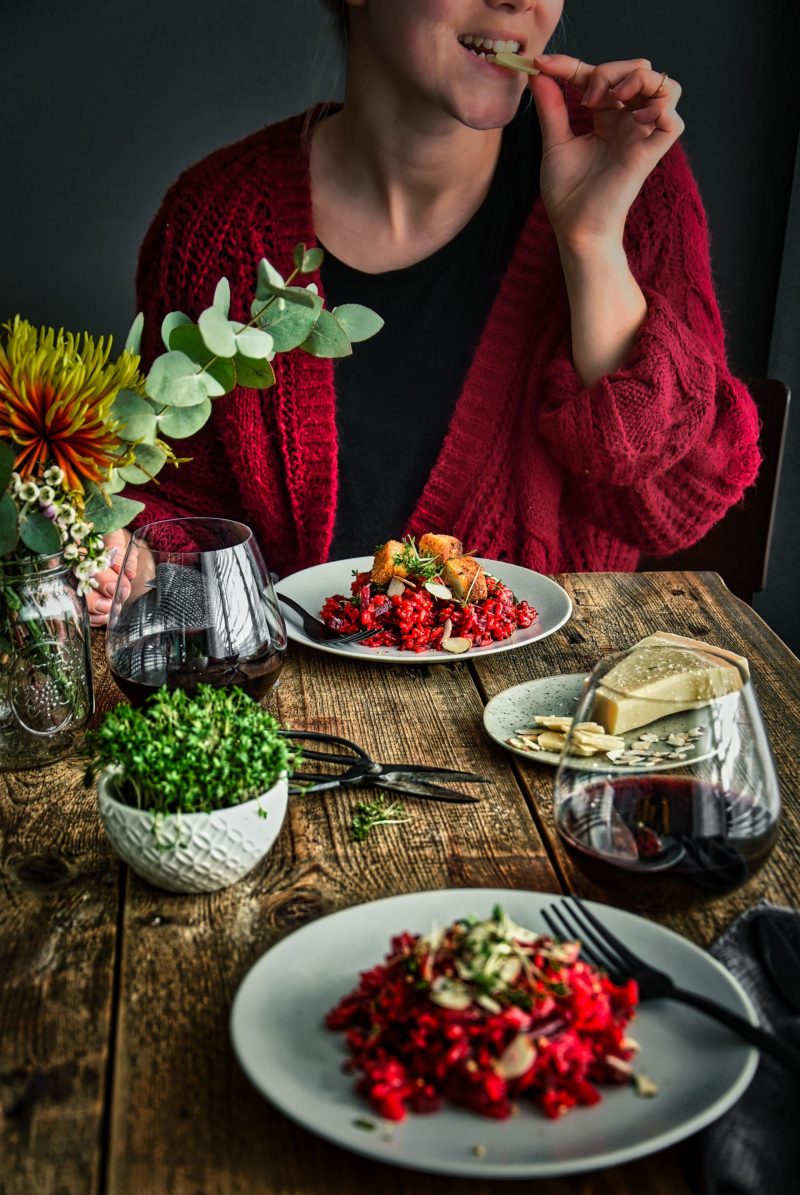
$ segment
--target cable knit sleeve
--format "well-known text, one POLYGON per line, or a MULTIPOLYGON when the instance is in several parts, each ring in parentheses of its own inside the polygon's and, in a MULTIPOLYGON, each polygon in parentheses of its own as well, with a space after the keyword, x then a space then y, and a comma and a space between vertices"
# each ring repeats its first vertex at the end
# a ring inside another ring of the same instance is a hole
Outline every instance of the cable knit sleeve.
POLYGON ((546 369, 544 398, 537 427, 553 455, 572 475, 568 500, 570 513, 618 536, 622 541, 648 555, 667 555, 700 539, 742 495, 755 478, 759 463, 757 410, 744 385, 730 374, 726 363, 724 333, 712 284, 706 221, 698 191, 682 150, 676 145, 650 175, 628 217, 625 242, 630 266, 647 300, 648 312, 628 361, 617 371, 584 388, 572 362, 568 336, 546 369))

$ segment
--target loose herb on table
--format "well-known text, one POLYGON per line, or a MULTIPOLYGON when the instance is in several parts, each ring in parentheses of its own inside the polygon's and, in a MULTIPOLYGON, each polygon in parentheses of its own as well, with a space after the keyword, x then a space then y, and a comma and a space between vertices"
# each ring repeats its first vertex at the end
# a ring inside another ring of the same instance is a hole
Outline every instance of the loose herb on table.
POLYGON ((381 825, 400 824, 413 820, 406 814, 404 805, 399 799, 388 803, 385 797, 379 797, 371 802, 360 802, 355 807, 351 823, 352 837, 354 841, 360 842, 365 840, 373 828, 381 825))

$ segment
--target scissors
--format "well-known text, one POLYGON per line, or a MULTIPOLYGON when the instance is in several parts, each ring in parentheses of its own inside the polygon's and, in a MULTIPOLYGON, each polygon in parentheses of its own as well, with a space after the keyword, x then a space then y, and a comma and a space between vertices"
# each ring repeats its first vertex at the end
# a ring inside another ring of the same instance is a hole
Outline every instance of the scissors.
POLYGON ((320 732, 283 730, 281 734, 290 739, 323 743, 344 749, 348 754, 302 747, 302 760, 316 760, 345 769, 334 774, 329 772, 309 773, 294 771, 291 780, 304 783, 290 785, 290 791, 309 793, 364 783, 390 789, 407 795, 454 803, 478 803, 478 797, 453 790, 435 782, 428 777, 439 777, 472 783, 488 783, 487 779, 475 773, 413 764, 383 764, 373 761, 360 746, 344 738, 320 732))

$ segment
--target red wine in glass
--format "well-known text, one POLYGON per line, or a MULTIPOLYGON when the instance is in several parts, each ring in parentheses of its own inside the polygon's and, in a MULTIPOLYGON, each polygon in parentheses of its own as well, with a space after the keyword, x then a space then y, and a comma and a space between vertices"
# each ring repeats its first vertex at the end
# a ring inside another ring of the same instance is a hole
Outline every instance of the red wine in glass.
POLYGON ((639 774, 600 778, 567 796, 558 810, 559 829, 575 861, 595 882, 637 878, 661 885, 676 878, 712 891, 724 892, 739 886, 763 863, 772 847, 777 831, 777 813, 755 804, 746 796, 709 781, 681 775, 639 774))

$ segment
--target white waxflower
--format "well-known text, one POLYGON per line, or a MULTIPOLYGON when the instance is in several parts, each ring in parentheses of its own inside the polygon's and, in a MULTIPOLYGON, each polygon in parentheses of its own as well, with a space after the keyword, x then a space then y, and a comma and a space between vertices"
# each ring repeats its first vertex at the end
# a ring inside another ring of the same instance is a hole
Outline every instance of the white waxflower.
POLYGON ((99 588, 99 582, 93 577, 89 577, 91 578, 79 579, 77 587, 78 593, 81 595, 85 595, 95 589, 99 588))
POLYGON ((63 555, 66 560, 72 560, 79 557, 79 549, 77 544, 73 543, 68 543, 63 550, 63 555))
POLYGON ((94 561, 83 559, 73 570, 74 575, 80 580, 84 580, 88 581, 96 572, 96 566, 94 561))
POLYGON ((57 487, 61 486, 64 479, 64 471, 58 466, 52 466, 44 472, 44 479, 46 483, 52 486, 57 487))
POLYGON ((85 536, 89 535, 92 529, 90 525, 82 520, 79 520, 71 524, 70 530, 71 536, 78 541, 82 540, 85 536))
POLYGON ((51 503, 55 496, 55 490, 49 485, 44 485, 39 488, 38 499, 41 505, 47 505, 51 503))
POLYGON ((18 491, 18 495, 23 502, 32 502, 37 500, 39 493, 39 486, 34 482, 30 481, 21 485, 18 491))
POLYGON ((77 514, 74 508, 69 503, 64 503, 59 510, 58 521, 59 526, 64 527, 69 526, 77 520, 77 514))

